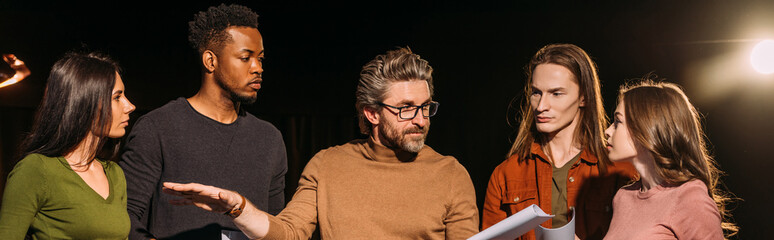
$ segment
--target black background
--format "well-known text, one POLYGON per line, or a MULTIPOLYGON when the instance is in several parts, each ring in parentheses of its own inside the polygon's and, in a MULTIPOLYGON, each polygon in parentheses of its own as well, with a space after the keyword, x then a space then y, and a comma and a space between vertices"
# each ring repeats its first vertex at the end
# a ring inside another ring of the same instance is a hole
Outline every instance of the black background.
MULTIPOLYGON (((513 119, 523 94, 524 66, 537 49, 549 43, 573 43, 585 49, 599 65, 606 108, 610 113, 620 84, 652 72, 665 79, 686 86, 686 92, 705 118, 705 127, 713 153, 726 175, 723 179, 730 190, 743 200, 733 205, 735 220, 741 226, 740 239, 761 239, 772 234, 764 218, 773 212, 771 182, 766 173, 771 169, 772 128, 774 76, 754 73, 746 57, 758 39, 774 38, 774 1, 658 1, 405 1, 343 2, 303 1, 238 1, 257 12, 266 51, 264 82, 256 103, 248 111, 271 122, 283 132, 289 154, 288 196, 292 194, 300 172, 308 159, 317 151, 358 137, 354 108, 354 89, 361 66, 378 54, 399 46, 409 46, 435 68, 436 100, 442 103, 438 115, 432 118, 432 128, 427 143, 442 154, 455 156, 470 172, 481 205, 490 173, 505 157, 517 124, 513 119)), ((135 119, 175 98, 192 96, 199 87, 200 73, 196 54, 187 43, 187 24, 195 13, 220 2, 163 3, 159 1, 73 2, 12 1, 2 0, 0 4, 0 53, 15 53, 33 72, 29 78, 15 85, 0 89, 0 157, 3 176, 12 168, 19 139, 29 129, 33 113, 42 96, 45 81, 52 63, 67 51, 84 46, 109 53, 121 63, 128 97, 139 108, 131 117, 135 119)), ((0 72, 11 73, 10 68, 0 63, 0 72)))

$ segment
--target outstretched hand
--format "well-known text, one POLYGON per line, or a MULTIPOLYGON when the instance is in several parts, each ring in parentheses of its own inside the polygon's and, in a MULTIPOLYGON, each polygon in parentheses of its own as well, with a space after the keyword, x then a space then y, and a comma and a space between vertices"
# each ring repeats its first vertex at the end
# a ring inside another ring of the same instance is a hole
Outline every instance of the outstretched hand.
POLYGON ((30 70, 27 68, 23 61, 19 60, 14 54, 3 54, 3 60, 9 64, 11 68, 15 70, 15 74, 11 78, 3 79, 5 77, 0 77, 0 88, 2 88, 11 85, 20 81, 27 77, 31 74, 30 70))
POLYGON ((22 67, 25 66, 24 62, 20 60, 13 54, 3 54, 3 58, 13 69, 18 70, 22 67))
MULTIPOLYGON (((236 192, 215 187, 194 183, 183 184, 168 182, 163 182, 163 191, 164 193, 181 197, 181 198, 170 200, 170 204, 177 205, 194 205, 200 208, 213 212, 220 213, 224 213, 233 209, 237 206, 242 204, 243 197, 236 192)), ((256 207, 246 200, 242 215, 232 220, 240 230, 251 239, 262 238, 267 235, 269 228, 269 221, 268 214, 255 208, 256 207)))
POLYGON ((163 182, 163 190, 164 193, 181 197, 181 198, 170 200, 169 203, 175 205, 194 205, 205 210, 218 213, 224 213, 241 204, 241 196, 237 193, 232 191, 210 186, 195 183, 179 184, 181 183, 163 182))

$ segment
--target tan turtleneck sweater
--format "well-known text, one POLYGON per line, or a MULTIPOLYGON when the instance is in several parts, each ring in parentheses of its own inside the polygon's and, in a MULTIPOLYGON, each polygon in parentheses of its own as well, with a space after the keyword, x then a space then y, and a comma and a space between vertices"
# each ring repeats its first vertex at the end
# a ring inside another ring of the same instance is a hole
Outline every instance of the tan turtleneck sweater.
POLYGON ((303 171, 296 193, 283 211, 277 216, 269 216, 270 226, 266 239, 309 239, 318 223, 322 239, 465 239, 478 232, 478 216, 474 187, 466 170, 454 157, 442 156, 426 145, 418 154, 399 153, 381 145, 365 140, 357 140, 321 151, 312 158, 303 171))

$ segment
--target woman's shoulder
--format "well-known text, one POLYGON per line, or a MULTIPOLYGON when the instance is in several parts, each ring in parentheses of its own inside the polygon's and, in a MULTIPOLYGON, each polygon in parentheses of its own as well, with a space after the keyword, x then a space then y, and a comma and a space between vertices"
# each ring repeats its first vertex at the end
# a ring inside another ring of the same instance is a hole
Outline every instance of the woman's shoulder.
POLYGON ((706 212, 715 214, 718 212, 716 203, 710 195, 706 186, 702 180, 694 179, 676 186, 666 187, 665 191, 669 193, 665 195, 671 201, 675 212, 690 212, 693 214, 698 214, 698 212, 706 212))
POLYGON ((57 157, 52 157, 46 156, 42 154, 37 153, 33 153, 26 156, 22 159, 16 164, 15 168, 37 168, 49 166, 59 162, 57 157))
POLYGON ((714 203, 712 199, 709 195, 708 189, 704 182, 698 179, 693 179, 678 186, 673 189, 675 195, 687 203, 695 201, 700 201, 702 200, 714 203), (686 201, 685 200, 690 200, 686 201))
POLYGON ((678 238, 693 239, 722 239, 723 234, 721 228, 722 218, 715 202, 709 194, 706 186, 702 180, 694 179, 674 188, 673 193, 669 195, 675 202, 671 215, 671 224, 678 238))
POLYGON ((14 176, 14 178, 25 178, 25 176, 35 176, 36 178, 45 177, 52 175, 56 165, 59 164, 59 160, 55 157, 51 157, 40 154, 34 153, 26 156, 18 162, 16 164, 13 169, 9 174, 9 176, 14 176))

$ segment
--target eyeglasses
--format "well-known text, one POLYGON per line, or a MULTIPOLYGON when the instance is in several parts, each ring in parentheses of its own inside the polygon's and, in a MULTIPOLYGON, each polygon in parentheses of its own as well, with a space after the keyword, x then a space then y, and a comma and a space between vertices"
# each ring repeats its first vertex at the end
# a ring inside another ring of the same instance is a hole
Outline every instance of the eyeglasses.
POLYGON ((421 108, 423 117, 430 117, 434 116, 437 112, 440 103, 433 101, 430 102, 426 103, 419 106, 407 106, 397 107, 389 105, 379 102, 378 105, 391 108, 398 110, 398 115, 400 119, 407 120, 414 119, 421 108))

